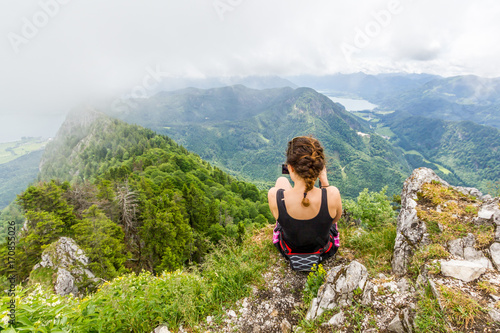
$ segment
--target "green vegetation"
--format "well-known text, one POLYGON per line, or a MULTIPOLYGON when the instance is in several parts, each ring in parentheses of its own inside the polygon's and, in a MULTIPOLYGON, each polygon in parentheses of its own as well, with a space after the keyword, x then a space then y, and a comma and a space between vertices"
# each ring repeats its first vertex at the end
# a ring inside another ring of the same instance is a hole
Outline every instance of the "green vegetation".
POLYGON ((395 213, 390 201, 386 195, 386 187, 379 192, 369 192, 366 188, 359 194, 357 201, 349 200, 344 200, 344 208, 351 219, 359 219, 361 224, 359 227, 352 223, 348 225, 344 222, 345 216, 341 219, 339 224, 340 230, 340 237, 344 244, 339 251, 349 251, 349 257, 354 258, 364 264, 372 274, 379 272, 388 272, 392 269, 390 261, 394 247, 396 235, 395 213))
MULTIPOLYGON (((130 125, 98 115, 92 123, 75 129, 65 128, 67 134, 53 141, 47 148, 48 157, 44 157, 41 177, 42 181, 29 187, 16 200, 27 220, 26 231, 19 233, 19 241, 16 248, 16 272, 21 281, 28 277, 32 268, 40 259, 42 251, 61 236, 73 237, 91 259, 90 267, 99 278, 111 279, 128 271, 139 272, 143 269, 155 273, 178 270, 188 264, 200 263, 211 247, 225 237, 241 241, 247 229, 265 225, 273 219, 268 207, 266 193, 259 191, 254 185, 238 181, 200 159, 197 155, 190 153, 167 137, 139 127, 130 125), (46 181, 49 177, 71 180, 73 182, 46 181), (72 155, 72 158, 64 158, 64 154, 72 155)), ((5 243, 0 249, 0 256, 3 260, 7 253, 5 243)), ((17 232, 21 230, 23 219, 16 219, 17 232)), ((5 266, 0 269, 0 274, 7 275, 9 270, 5 266)))
POLYGON ((444 333, 452 332, 451 328, 448 325, 446 315, 441 310, 439 306, 438 300, 435 299, 431 291, 430 286, 427 286, 424 293, 418 295, 418 300, 416 314, 414 321, 414 326, 417 333, 425 333, 429 332, 444 333))
POLYGON ((353 218, 361 220, 361 225, 367 229, 372 230, 386 227, 387 223, 394 223, 395 213, 389 200, 386 194, 387 186, 386 186, 379 192, 369 192, 367 188, 360 192, 357 198, 357 201, 349 200, 350 199, 344 200, 343 206, 345 210, 351 213, 353 218))
POLYGON ((488 191, 493 194, 488 185, 500 179, 500 166, 497 162, 500 158, 500 131, 495 128, 476 124, 469 121, 456 122, 413 116, 403 112, 399 112, 382 117, 382 121, 385 125, 390 127, 397 137, 394 143, 407 151, 417 151, 420 155, 409 155, 405 156, 412 168, 425 166, 435 169, 439 176, 445 180, 456 185, 464 184, 478 188, 484 192, 488 191))
POLYGON ((309 304, 313 298, 317 296, 318 291, 320 287, 325 281, 327 273, 324 269, 322 264, 319 264, 317 267, 315 263, 312 270, 309 274, 304 288, 304 294, 303 303, 309 304))
MULTIPOLYGON (((64 297, 55 295, 40 285, 25 287, 18 286, 16 293, 16 329, 33 332, 70 332, 148 332, 164 322, 171 329, 178 329, 180 325, 193 327, 209 315, 218 317, 222 316, 224 308, 232 305, 237 300, 250 294, 250 285, 262 283, 261 270, 265 268, 270 259, 270 252, 275 250, 271 243, 259 241, 256 237, 247 237, 241 245, 229 239, 222 240, 220 245, 208 254, 204 262, 200 267, 161 273, 157 275, 144 271, 138 274, 127 274, 106 282, 94 293, 82 299, 69 296, 64 297)), ((10 298, 5 296, 1 298, 0 313, 5 313, 10 298)), ((4 318, 0 318, 0 328, 7 328, 4 318)))
POLYGON ((488 247, 494 240, 494 230, 493 226, 483 225, 476 225, 472 219, 477 213, 477 200, 473 197, 465 195, 449 187, 444 186, 437 182, 422 185, 422 192, 418 192, 417 195, 419 205, 417 208, 417 216, 427 224, 430 238, 433 243, 440 244, 446 246, 447 242, 453 239, 465 237, 469 233, 473 233, 477 239, 476 246, 479 250, 488 247), (439 206, 440 210, 435 209, 439 206))
POLYGON ((127 112, 114 114, 127 122, 133 122, 168 135, 187 148, 224 170, 242 179, 251 181, 261 188, 268 188, 280 175, 280 165, 284 162, 287 141, 296 136, 312 134, 323 143, 328 160, 329 180, 337 186, 344 197, 354 198, 365 187, 372 191, 379 191, 384 185, 388 185, 388 194, 397 194, 410 170, 400 150, 393 147, 388 141, 373 133, 368 124, 348 112, 325 96, 309 88, 301 88, 293 90, 288 88, 258 91, 239 86, 204 90, 192 89, 176 92, 158 94, 146 100, 137 100, 127 112), (357 131, 371 134, 369 139, 358 136, 357 131))
POLYGON ((467 295, 462 290, 441 285, 439 286, 441 297, 441 302, 446 313, 451 320, 453 324, 466 329, 469 328, 469 324, 473 324, 475 320, 482 312, 486 312, 474 299, 467 295))
MULTIPOLYGON (((432 260, 437 259, 445 259, 449 257, 450 253, 440 244, 430 244, 420 248, 413 254, 409 268, 409 272, 416 278, 420 272, 421 267, 426 263, 432 260)), ((440 267, 429 267, 432 269, 434 268, 434 270, 429 272, 435 274, 440 272, 440 267)))
POLYGON ((47 141, 40 138, 28 138, 24 137, 19 141, 4 143, 0 143, 0 164, 3 164, 9 162, 29 153, 43 149, 47 143, 47 141))

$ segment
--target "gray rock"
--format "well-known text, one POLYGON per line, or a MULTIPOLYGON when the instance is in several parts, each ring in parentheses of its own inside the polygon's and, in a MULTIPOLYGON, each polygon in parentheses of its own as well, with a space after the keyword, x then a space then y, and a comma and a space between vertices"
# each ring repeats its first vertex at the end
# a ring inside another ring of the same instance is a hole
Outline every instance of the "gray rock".
POLYGON ((89 280, 96 284, 101 281, 87 268, 89 260, 73 239, 66 237, 61 237, 55 242, 49 245, 42 253, 42 259, 40 263, 36 264, 32 269, 35 270, 42 268, 50 268, 55 274, 55 280, 53 280, 54 290, 58 295, 67 295, 71 293, 76 296, 79 292, 78 287, 78 283, 89 280))
POLYGON ((328 325, 335 327, 342 326, 345 321, 345 317, 343 311, 340 311, 340 312, 336 314, 328 321, 328 325))
POLYGON ((321 315, 324 311, 338 306, 343 307, 351 305, 355 292, 359 295, 363 295, 367 284, 368 273, 366 267, 356 261, 352 261, 348 266, 342 265, 336 266, 328 271, 326 281, 319 289, 317 298, 313 299, 310 307, 306 315, 306 320, 312 320, 321 315))
POLYGON ((464 257, 464 247, 462 241, 462 239, 458 238, 460 239, 455 239, 448 242, 448 251, 454 256, 463 259, 464 257))
POLYGON ((435 283, 432 279, 428 279, 429 286, 434 297, 436 299, 441 310, 442 311, 444 311, 444 308, 441 302, 441 296, 440 292, 435 283))
POLYGON ((490 309, 490 311, 488 313, 490 317, 491 317, 493 321, 498 322, 500 322, 500 312, 494 309, 490 309))
POLYGON ((66 295, 70 294, 77 295, 78 291, 78 287, 75 284, 75 279, 71 274, 70 272, 63 268, 59 268, 57 272, 57 276, 55 286, 54 284, 54 289, 57 294, 62 295, 66 295))
POLYGON ((409 291, 410 289, 410 285, 407 279, 403 277, 396 284, 401 293, 405 293, 409 291))
POLYGON ((165 325, 161 325, 157 327, 150 333, 170 333, 170 332, 167 326, 165 325))
POLYGON ((399 333, 403 333, 405 332, 402 321, 400 319, 399 314, 397 314, 390 323, 387 328, 388 331, 390 332, 399 333))
POLYGON ((291 333, 292 331, 292 327, 291 325, 285 317, 281 323, 280 325, 282 333, 291 333))
POLYGON ((363 292, 361 304, 366 305, 370 305, 372 302, 372 293, 374 289, 374 284, 369 281, 367 281, 363 292))
POLYGON ((495 198, 489 200, 481 205, 477 216, 474 221, 477 224, 495 225, 498 226, 500 225, 500 217, 499 198, 495 198))
POLYGON ((483 263, 479 261, 451 260, 440 260, 441 266, 441 273, 445 276, 447 276, 462 280, 462 281, 467 282, 473 281, 487 271, 488 266, 483 263))
MULTIPOLYGON (((411 328, 413 327, 412 322, 410 316, 410 310, 407 308, 406 308, 402 310, 402 314, 403 320, 402 319, 403 325, 403 326, 406 332, 412 333, 413 329, 411 328)), ((413 304, 409 305, 412 306, 413 306, 413 304)))
POLYGON ((500 268, 500 243, 496 242, 490 246, 490 251, 492 259, 494 264, 498 271, 500 268))
POLYGON ((466 195, 470 195, 475 197, 478 198, 482 198, 483 196, 482 191, 481 193, 478 189, 470 187, 454 186, 453 188, 458 191, 466 195))
POLYGON ((402 275, 406 274, 409 261, 415 249, 428 243, 426 232, 426 226, 424 222, 419 220, 417 216, 416 205, 417 193, 425 183, 430 183, 432 180, 440 182, 446 186, 450 185, 436 175, 434 171, 428 168, 418 168, 413 171, 412 175, 405 180, 401 197, 401 209, 398 217, 397 228, 397 234, 395 242, 393 259, 392 260, 392 266, 393 272, 397 275, 402 275))
POLYGON ((495 241, 500 242, 500 225, 497 225, 495 231, 495 241))
POLYGON ((477 250, 473 247, 465 247, 464 250, 464 259, 468 261, 475 261, 479 260, 486 259, 486 258, 482 252, 482 251, 477 250))

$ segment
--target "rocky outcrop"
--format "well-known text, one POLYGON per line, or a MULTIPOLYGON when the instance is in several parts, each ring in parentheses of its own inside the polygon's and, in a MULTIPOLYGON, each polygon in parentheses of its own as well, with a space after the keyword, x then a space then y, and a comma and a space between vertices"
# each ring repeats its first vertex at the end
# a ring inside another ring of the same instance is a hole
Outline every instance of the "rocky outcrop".
POLYGON ((69 294, 78 295, 82 287, 91 287, 100 282, 100 279, 96 278, 92 272, 87 268, 89 260, 73 239, 66 237, 61 237, 59 240, 51 244, 43 251, 41 262, 35 265, 30 276, 30 282, 34 283, 38 282, 49 283, 53 286, 55 292, 60 295, 67 295, 69 294))
POLYGON ((333 268, 328 272, 325 284, 322 285, 318 292, 318 296, 313 300, 306 316, 306 320, 314 319, 321 315, 325 310, 332 309, 336 307, 344 307, 352 304, 354 293, 358 295, 363 295, 363 301, 367 301, 370 297, 369 295, 372 289, 372 283, 367 283, 368 273, 366 267, 355 260, 346 266, 340 265, 333 268))
MULTIPOLYGON (((500 209, 498 203, 498 198, 492 199, 489 195, 484 197, 478 189, 467 187, 453 187, 436 175, 433 170, 426 168, 420 168, 414 170, 411 176, 405 181, 401 197, 401 208, 397 224, 397 232, 392 263, 393 272, 400 276, 407 273, 409 263, 415 251, 430 243, 426 223, 417 216, 418 195, 422 190, 422 186, 427 183, 436 182, 447 188, 451 188, 471 198, 476 198, 484 201, 479 204, 477 216, 472 219, 476 225, 491 225, 496 226, 500 225, 500 209)), ((493 267, 490 261, 483 252, 477 250, 475 236, 470 233, 465 237, 454 239, 448 242, 447 250, 457 259, 464 262, 445 262, 444 265, 452 270, 446 270, 450 273, 458 265, 465 267, 478 267, 482 272, 493 267)), ((500 228, 496 227, 495 239, 500 242, 500 228)), ((435 208, 438 213, 443 209, 440 205, 435 208)), ((477 275, 477 271, 465 280, 477 275)), ((457 203, 450 200, 451 205, 457 203)), ((438 224, 439 229, 443 227, 438 224)))
POLYGON ((397 234, 395 242, 394 253, 392 264, 393 272, 398 275, 404 275, 407 271, 409 261, 416 248, 429 242, 426 237, 426 224, 417 217, 417 193, 423 184, 433 181, 438 181, 447 186, 449 185, 436 175, 433 170, 426 168, 420 168, 413 171, 412 175, 404 182, 403 190, 401 196, 401 208, 397 223, 397 234))
POLYGON ((352 317, 352 311, 357 312, 352 308, 363 307, 369 308, 379 314, 370 322, 367 315, 362 323, 363 332, 378 331, 377 329, 386 329, 390 332, 412 332, 412 326, 414 311, 413 288, 406 278, 394 279, 388 278, 381 274, 378 278, 370 278, 364 265, 355 260, 350 263, 336 266, 328 271, 325 283, 320 288, 316 297, 311 303, 305 318, 307 320, 314 320, 320 316, 328 310, 334 310, 335 314, 323 325, 340 328, 348 320, 348 316, 352 317))

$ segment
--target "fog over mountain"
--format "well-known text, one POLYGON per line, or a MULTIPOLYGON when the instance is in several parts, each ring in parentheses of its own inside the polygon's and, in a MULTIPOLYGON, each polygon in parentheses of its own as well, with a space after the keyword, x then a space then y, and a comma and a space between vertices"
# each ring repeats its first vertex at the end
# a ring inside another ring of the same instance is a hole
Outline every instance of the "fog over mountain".
POLYGON ((0 102, 0 140, 4 141, 32 135, 53 135, 69 110, 80 104, 95 104, 135 92, 155 92, 163 79, 198 79, 255 76, 289 76, 305 74, 320 75, 363 71, 370 74, 393 72, 427 73, 445 76, 471 74, 487 77, 500 76, 500 45, 498 32, 500 4, 493 1, 482 2, 482 7, 467 1, 383 1, 333 2, 324 0, 311 3, 295 1, 230 1, 224 0, 179 2, 118 0, 81 2, 64 0, 21 1, 5 0, 0 5, 0 88, 2 95, 0 102))

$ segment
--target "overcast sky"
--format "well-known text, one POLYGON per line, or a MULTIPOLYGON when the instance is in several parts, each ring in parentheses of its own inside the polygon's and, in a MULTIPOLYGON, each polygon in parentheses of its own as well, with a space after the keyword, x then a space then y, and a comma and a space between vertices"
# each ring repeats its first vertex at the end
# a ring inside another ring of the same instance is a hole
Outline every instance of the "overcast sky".
POLYGON ((404 71, 433 73, 445 76, 468 74, 490 77, 500 77, 500 1, 437 0, 371 0, 357 1, 319 0, 312 1, 296 0, 82 0, 1 0, 0 6, 0 141, 17 139, 23 136, 54 135, 68 109, 81 104, 120 95, 138 86, 145 87, 153 86, 157 77, 186 77, 266 75, 327 74, 363 71, 369 73, 404 71))

